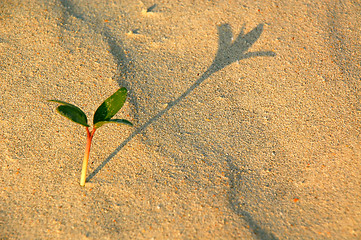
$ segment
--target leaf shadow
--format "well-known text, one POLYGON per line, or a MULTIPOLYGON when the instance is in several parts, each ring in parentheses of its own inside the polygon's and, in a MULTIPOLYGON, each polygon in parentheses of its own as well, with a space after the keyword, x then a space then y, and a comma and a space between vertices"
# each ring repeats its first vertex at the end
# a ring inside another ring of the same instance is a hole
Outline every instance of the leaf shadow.
POLYGON ((268 56, 273 57, 277 55, 271 51, 247 52, 250 47, 258 40, 263 31, 263 24, 260 24, 249 32, 244 35, 244 25, 239 34, 232 43, 233 34, 229 24, 223 24, 218 27, 218 49, 215 57, 212 63, 204 73, 182 94, 177 98, 167 104, 167 107, 162 110, 157 114, 152 117, 142 125, 139 127, 129 136, 87 177, 86 181, 90 181, 99 171, 103 169, 106 164, 128 143, 136 136, 144 130, 148 128, 148 126, 156 121, 191 93, 195 89, 214 73, 235 62, 245 59, 262 56, 268 56))

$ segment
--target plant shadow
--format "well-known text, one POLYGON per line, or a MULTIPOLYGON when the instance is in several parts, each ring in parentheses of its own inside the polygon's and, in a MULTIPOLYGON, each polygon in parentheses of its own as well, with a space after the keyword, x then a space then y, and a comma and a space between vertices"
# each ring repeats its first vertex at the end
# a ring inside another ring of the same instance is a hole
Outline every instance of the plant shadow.
POLYGON ((239 34, 232 43, 233 35, 230 24, 223 24, 218 27, 218 33, 219 37, 218 44, 218 49, 215 58, 210 66, 185 92, 173 101, 169 102, 166 108, 162 110, 139 127, 118 146, 93 172, 89 174, 87 181, 90 181, 121 149, 137 135, 147 128, 180 102, 214 73, 235 62, 245 59, 262 56, 268 56, 273 57, 277 55, 273 52, 267 51, 247 52, 250 47, 258 40, 263 31, 263 24, 260 24, 256 27, 246 34, 244 34, 244 25, 239 34))
MULTIPOLYGON (((218 49, 215 57, 212 63, 204 73, 184 92, 176 99, 168 103, 166 108, 162 110, 139 127, 118 146, 94 171, 90 173, 86 180, 89 181, 96 176, 113 157, 128 143, 136 136, 146 129, 164 115, 176 105, 178 104, 213 74, 235 62, 254 57, 267 56, 273 57, 277 54, 271 51, 267 51, 247 52, 250 48, 259 38, 263 31, 263 24, 260 24, 249 32, 245 34, 243 25, 238 36, 233 41, 233 34, 229 24, 218 25, 218 49)), ((242 208, 242 204, 237 197, 242 189, 239 185, 243 170, 237 166, 236 160, 222 151, 222 156, 227 156, 225 160, 228 167, 228 171, 227 176, 229 183, 228 199, 230 207, 236 214, 244 219, 249 225, 251 230, 261 239, 277 239, 274 235, 268 232, 259 225, 249 212, 242 208)), ((114 38, 110 30, 105 26, 99 29, 94 29, 103 36, 109 47, 109 51, 112 55, 117 65, 117 71, 113 79, 120 85, 129 89, 126 79, 132 78, 134 73, 131 70, 131 62, 126 55, 123 50, 122 44, 119 39, 114 38)), ((86 22, 86 18, 78 8, 68 0, 60 0, 64 10, 64 15, 61 24, 66 26, 68 16, 72 16, 82 21, 86 22)), ((138 111, 138 106, 135 98, 130 90, 129 97, 131 103, 138 111)), ((147 10, 152 11, 155 5, 147 10)))

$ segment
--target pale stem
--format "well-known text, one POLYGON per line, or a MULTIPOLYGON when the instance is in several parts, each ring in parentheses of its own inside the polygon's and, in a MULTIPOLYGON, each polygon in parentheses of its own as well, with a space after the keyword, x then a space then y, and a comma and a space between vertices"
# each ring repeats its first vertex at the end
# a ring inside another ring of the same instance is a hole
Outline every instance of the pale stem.
POLYGON ((89 157, 91 145, 92 139, 94 135, 96 129, 94 127, 91 133, 90 132, 88 127, 86 127, 87 133, 87 141, 86 145, 84 158, 82 168, 80 183, 81 186, 85 186, 86 178, 87 168, 89 157))

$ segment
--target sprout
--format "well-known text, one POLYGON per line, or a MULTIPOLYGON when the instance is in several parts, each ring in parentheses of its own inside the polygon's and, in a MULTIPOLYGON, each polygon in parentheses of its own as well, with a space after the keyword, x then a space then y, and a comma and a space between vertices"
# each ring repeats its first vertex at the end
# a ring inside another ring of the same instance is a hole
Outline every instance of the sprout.
POLYGON ((85 127, 87 132, 87 141, 85 151, 80 182, 81 187, 85 185, 87 168, 92 139, 96 130, 105 124, 110 123, 123 124, 127 125, 132 126, 132 123, 127 120, 123 119, 111 119, 123 106, 126 100, 127 96, 127 89, 123 87, 118 90, 112 95, 103 102, 94 113, 93 122, 93 128, 90 132, 86 114, 81 109, 76 106, 66 102, 57 100, 47 100, 50 102, 54 102, 60 104, 56 109, 58 113, 62 115, 72 121, 85 127))

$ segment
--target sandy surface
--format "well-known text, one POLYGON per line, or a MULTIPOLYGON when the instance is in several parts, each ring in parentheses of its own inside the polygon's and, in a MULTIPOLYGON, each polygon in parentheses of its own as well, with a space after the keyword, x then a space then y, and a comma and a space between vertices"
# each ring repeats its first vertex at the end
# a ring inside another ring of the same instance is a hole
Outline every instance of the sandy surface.
POLYGON ((350 0, 312 1, 233 1, 114 0, 110 1, 68 0, 6 0, 0 3, 0 239, 361 239, 361 147, 360 143, 361 7, 359 2, 350 0), (106 126, 96 132, 89 162, 88 181, 84 189, 78 185, 86 135, 84 128, 68 121, 55 112, 56 105, 45 101, 53 98, 70 102, 79 106, 91 117, 97 106, 122 85, 130 91, 126 105, 117 116, 132 121, 136 127, 106 126))

